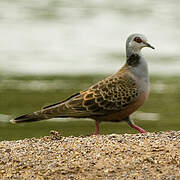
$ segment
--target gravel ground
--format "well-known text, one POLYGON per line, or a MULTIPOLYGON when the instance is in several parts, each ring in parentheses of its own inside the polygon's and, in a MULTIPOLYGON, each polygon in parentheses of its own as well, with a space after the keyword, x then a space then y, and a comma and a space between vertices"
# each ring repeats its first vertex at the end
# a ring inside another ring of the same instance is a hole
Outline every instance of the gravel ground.
POLYGON ((63 137, 57 132, 51 131, 49 136, 38 139, 34 138, 15 141, 4 141, 0 142, 0 179, 67 179, 71 180, 76 179, 81 179, 92 180, 97 179, 101 180, 116 179, 148 179, 155 180, 159 179, 163 180, 167 179, 171 180, 176 179, 180 179, 180 131, 163 132, 140 134, 125 134, 121 135, 117 134, 92 136, 88 137, 63 137))

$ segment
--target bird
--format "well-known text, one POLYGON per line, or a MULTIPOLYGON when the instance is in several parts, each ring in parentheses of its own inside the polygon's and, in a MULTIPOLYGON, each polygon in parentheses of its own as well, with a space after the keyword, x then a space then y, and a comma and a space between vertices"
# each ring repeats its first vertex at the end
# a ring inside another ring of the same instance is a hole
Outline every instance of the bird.
POLYGON ((156 49, 149 44, 145 35, 137 33, 129 35, 126 41, 126 61, 122 67, 115 73, 109 76, 86 89, 74 94, 67 98, 61 101, 51 105, 44 107, 38 111, 19 116, 11 120, 12 123, 29 122, 42 120, 46 119, 57 118, 90 118, 95 120, 95 132, 91 135, 97 135, 100 133, 99 126, 100 122, 120 122, 124 121, 128 123, 130 127, 134 128, 141 133, 147 133, 144 129, 135 124, 130 115, 143 105, 148 98, 150 90, 149 87, 149 81, 148 66, 146 61, 141 52, 142 48, 147 47, 154 49, 156 49))

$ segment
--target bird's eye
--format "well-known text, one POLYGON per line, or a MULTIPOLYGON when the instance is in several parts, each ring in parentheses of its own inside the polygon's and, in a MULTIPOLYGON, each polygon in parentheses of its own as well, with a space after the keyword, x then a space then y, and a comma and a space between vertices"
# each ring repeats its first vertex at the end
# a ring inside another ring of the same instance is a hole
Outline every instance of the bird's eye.
POLYGON ((142 42, 141 38, 139 37, 135 37, 134 40, 135 42, 140 43, 142 42))

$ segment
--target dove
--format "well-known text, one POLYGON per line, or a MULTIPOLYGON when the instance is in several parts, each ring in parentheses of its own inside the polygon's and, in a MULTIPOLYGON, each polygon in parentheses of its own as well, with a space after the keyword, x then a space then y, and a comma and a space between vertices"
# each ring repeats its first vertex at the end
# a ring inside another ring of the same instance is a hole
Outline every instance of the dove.
POLYGON ((146 131, 140 127, 136 125, 130 117, 130 115, 143 105, 148 98, 150 90, 149 89, 149 79, 148 68, 147 63, 141 52, 142 48, 147 47, 154 49, 156 49, 149 44, 146 37, 141 34, 136 33, 131 35, 127 38, 126 45, 126 61, 120 70, 86 89, 72 95, 66 99, 51 105, 45 107, 37 111, 28 114, 22 115, 11 120, 12 123, 29 122, 42 120, 54 118, 90 118, 95 120, 96 131, 92 134, 96 135, 99 134, 99 123, 103 121, 106 122, 119 122, 123 121, 127 122, 129 126, 137 130, 141 133, 145 133, 146 131))

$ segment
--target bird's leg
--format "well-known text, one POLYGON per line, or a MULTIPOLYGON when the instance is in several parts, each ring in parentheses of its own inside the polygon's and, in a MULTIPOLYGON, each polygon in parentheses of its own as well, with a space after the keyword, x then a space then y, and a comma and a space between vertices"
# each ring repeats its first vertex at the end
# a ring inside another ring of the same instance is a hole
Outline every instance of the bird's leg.
POLYGON ((136 125, 133 121, 134 120, 131 120, 129 116, 128 117, 124 119, 124 120, 128 122, 129 125, 133 128, 137 130, 141 133, 146 133, 146 131, 140 127, 136 125))
POLYGON ((101 122, 96 120, 95 123, 96 131, 91 135, 98 135, 99 133, 99 123, 101 122))
POLYGON ((96 131, 89 135, 89 136, 94 135, 98 135, 99 133, 99 125, 100 121, 95 120, 95 123, 96 131))

